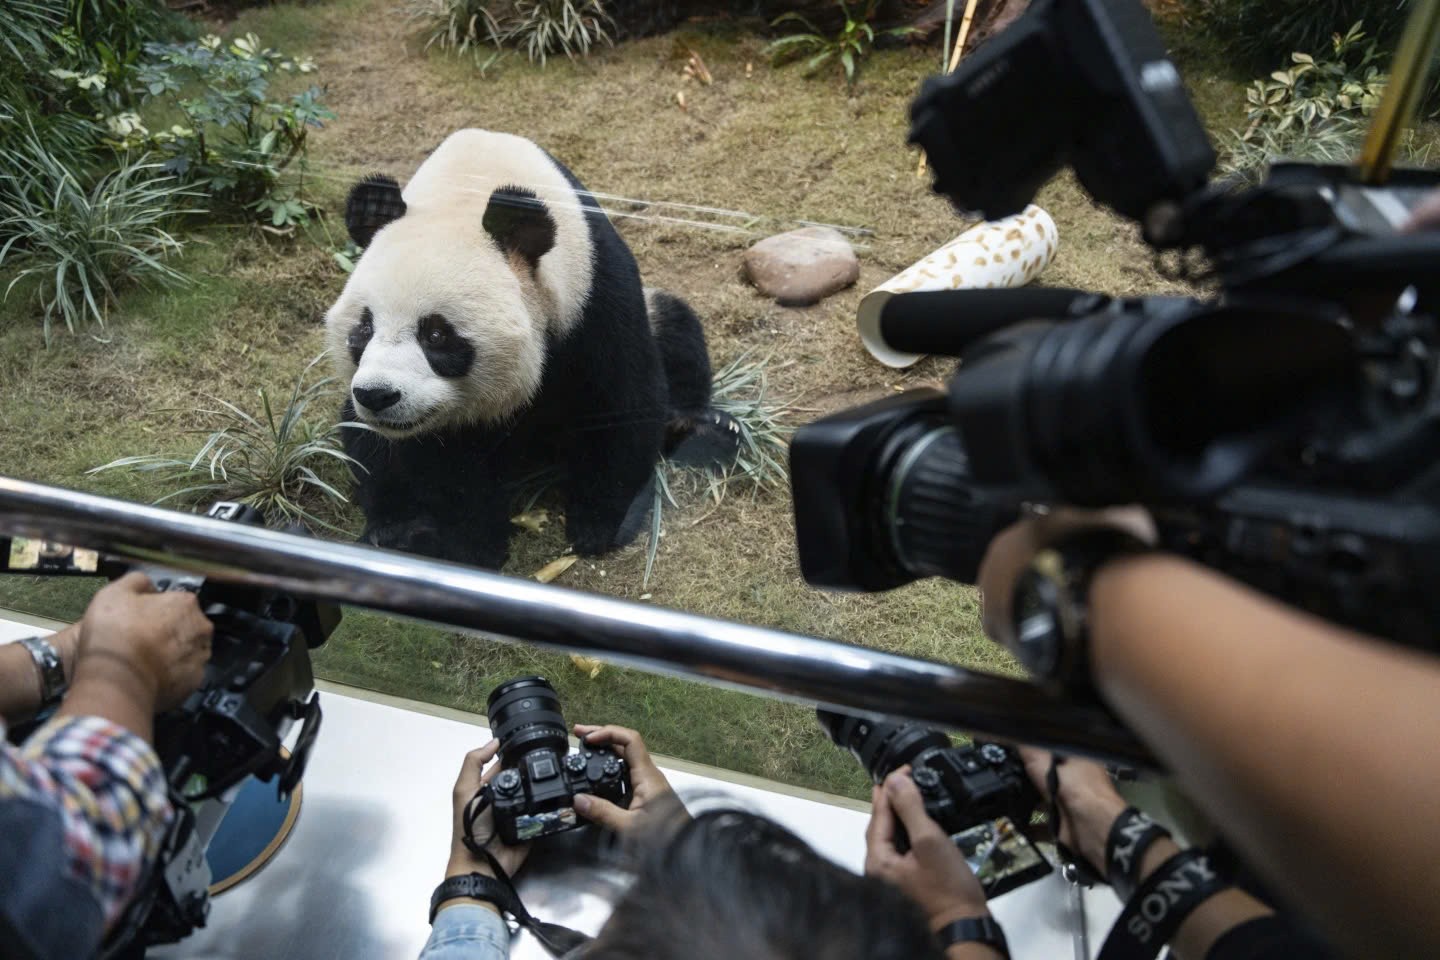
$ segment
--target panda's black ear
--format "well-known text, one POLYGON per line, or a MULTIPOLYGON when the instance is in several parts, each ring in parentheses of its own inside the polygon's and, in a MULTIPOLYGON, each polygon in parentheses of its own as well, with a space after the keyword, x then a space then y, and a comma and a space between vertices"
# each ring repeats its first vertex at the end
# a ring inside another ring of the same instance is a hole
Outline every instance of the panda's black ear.
POLYGON ((347 229, 353 241, 362 248, 369 246, 376 232, 386 225, 404 215, 407 209, 398 182, 391 177, 373 174, 357 182, 349 193, 346 204, 345 219, 347 229))
POLYGON ((483 227, 496 241, 505 253, 519 253, 533 269, 538 265, 538 260, 554 246, 556 234, 555 223, 538 197, 532 191, 516 186, 504 186, 493 192, 483 217, 483 227))

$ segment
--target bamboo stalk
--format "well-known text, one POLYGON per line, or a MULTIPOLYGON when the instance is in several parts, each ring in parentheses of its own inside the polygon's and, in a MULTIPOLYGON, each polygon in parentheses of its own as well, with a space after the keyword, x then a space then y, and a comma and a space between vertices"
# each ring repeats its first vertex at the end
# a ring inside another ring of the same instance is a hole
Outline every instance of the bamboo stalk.
MULTIPOLYGON (((962 57, 971 27, 978 2, 978 0, 968 0, 956 42, 953 48, 946 71, 947 75, 955 70, 962 57)), ((922 149, 917 170, 917 176, 923 177, 927 167, 927 158, 922 149)))

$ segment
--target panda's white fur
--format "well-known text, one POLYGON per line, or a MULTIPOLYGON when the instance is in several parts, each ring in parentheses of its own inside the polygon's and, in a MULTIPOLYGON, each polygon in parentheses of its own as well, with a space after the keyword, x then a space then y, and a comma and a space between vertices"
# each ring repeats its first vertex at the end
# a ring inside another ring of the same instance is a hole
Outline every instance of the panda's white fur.
POLYGON ((326 318, 328 339, 338 376, 355 388, 403 383, 403 398, 380 417, 356 413, 386 437, 399 438, 445 426, 503 422, 525 407, 539 389, 543 378, 547 335, 564 336, 582 315, 595 271, 589 227, 573 186, 555 162, 534 143, 514 135, 465 129, 450 135, 423 163, 403 191, 406 213, 377 232, 326 318), (527 189, 541 199, 555 226, 555 243, 533 270, 522 258, 506 255, 481 225, 492 192, 507 185, 527 189), (416 336, 416 323, 429 314, 441 314, 477 349, 467 376, 447 379, 433 371, 416 336), (374 331, 356 367, 346 342, 368 307, 374 331))

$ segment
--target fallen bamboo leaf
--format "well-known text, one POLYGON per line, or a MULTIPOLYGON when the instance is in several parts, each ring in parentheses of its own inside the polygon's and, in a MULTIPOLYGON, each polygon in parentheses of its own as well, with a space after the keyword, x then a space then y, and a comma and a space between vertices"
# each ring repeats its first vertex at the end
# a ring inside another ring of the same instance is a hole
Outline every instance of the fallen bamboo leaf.
POLYGON ((542 583, 550 583, 567 570, 577 561, 578 556, 571 554, 559 558, 547 564, 533 575, 534 579, 542 583))
POLYGON ((699 53, 691 47, 685 47, 688 57, 686 69, 702 83, 707 86, 713 84, 713 77, 707 67, 699 53))
POLYGON ((571 654, 570 658, 573 664, 583 672, 587 673, 589 679, 594 680, 602 670, 604 665, 601 661, 597 659, 576 654, 571 654))
POLYGON ((548 511, 544 509, 537 509, 524 512, 510 518, 511 523, 533 533, 540 533, 549 521, 548 511))
POLYGON ((747 62, 745 68, 745 74, 746 78, 752 77, 753 73, 753 62, 747 62))
POLYGON ((676 100, 680 108, 684 111, 688 112, 688 108, 683 89, 676 92, 676 100))

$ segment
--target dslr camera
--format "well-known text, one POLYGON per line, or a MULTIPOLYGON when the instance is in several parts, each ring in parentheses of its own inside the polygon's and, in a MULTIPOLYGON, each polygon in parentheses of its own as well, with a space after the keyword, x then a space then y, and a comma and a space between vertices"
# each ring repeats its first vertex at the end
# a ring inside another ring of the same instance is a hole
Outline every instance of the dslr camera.
MULTIPOLYGON (((300 783, 320 728, 322 715, 312 673, 310 651, 326 642, 340 620, 340 608, 274 591, 213 581, 199 575, 123 563, 90 552, 44 543, 35 559, 26 541, 0 542, 0 557, 6 572, 36 575, 101 575, 114 579, 134 569, 146 574, 159 591, 191 591, 214 628, 211 656, 201 686, 178 707, 155 718, 154 742, 164 770, 176 815, 155 866, 105 944, 103 958, 143 956, 146 947, 180 941, 208 920, 211 874, 204 854, 234 801, 235 789, 248 777, 275 781, 280 799, 287 799, 300 783), (292 750, 284 750, 283 741, 298 722, 301 728, 292 750), (64 555, 65 564, 46 560, 64 555)), ((263 526, 264 516, 252 507, 230 501, 212 504, 206 515, 219 520, 263 526)))
MULTIPOLYGON (((911 776, 925 803, 926 812, 951 838, 967 860, 990 898, 1050 874, 1053 868, 1026 833, 1042 799, 1031 782, 1016 750, 993 742, 957 747, 945 733, 913 724, 896 724, 822 710, 816 710, 822 727, 833 744, 849 750, 878 785, 892 772, 908 764, 911 776)), ((910 846, 902 824, 896 824, 895 846, 903 853, 910 846)))
POLYGON ((813 586, 876 592, 934 575, 972 583, 989 541, 1028 504, 1144 505, 1155 519, 1161 548, 1194 558, 1279 599, 1356 629, 1432 651, 1440 640, 1440 382, 1440 233, 1406 235, 1398 229, 1440 175, 1397 170, 1377 185, 1350 168, 1279 164, 1256 186, 1241 189, 1208 181, 1217 156, 1141 0, 1035 0, 1013 24, 945 76, 928 79, 911 108, 911 141, 925 147, 940 195, 991 219, 1017 213, 1056 172, 1068 165, 1093 199, 1140 224, 1160 266, 1177 278, 1212 280, 1213 296, 1116 298, 1077 290, 1041 289, 947 291, 894 296, 879 317, 879 335, 896 351, 958 357, 959 367, 945 390, 921 389, 828 417, 797 430, 791 445, 791 471, 801 572, 813 586))
POLYGON ((494 809, 495 833, 505 845, 521 844, 583 826, 574 809, 574 796, 584 792, 628 808, 632 795, 629 772, 626 762, 610 747, 581 745, 577 751, 569 752, 568 728, 561 712, 559 698, 552 685, 541 676, 514 679, 492 690, 487 702, 487 716, 500 745, 501 771, 481 790, 479 811, 487 805, 494 809))

